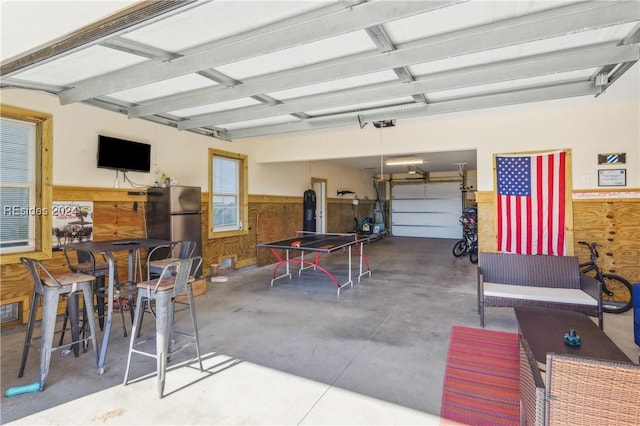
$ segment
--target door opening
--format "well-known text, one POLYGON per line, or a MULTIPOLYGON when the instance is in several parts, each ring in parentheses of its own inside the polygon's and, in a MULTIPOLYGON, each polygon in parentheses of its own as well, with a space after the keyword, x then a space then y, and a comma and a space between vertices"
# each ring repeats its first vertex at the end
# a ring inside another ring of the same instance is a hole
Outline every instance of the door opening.
POLYGON ((326 179, 316 178, 311 178, 312 189, 316 192, 316 232, 321 233, 326 233, 326 204, 327 206, 326 187, 327 183, 326 179))

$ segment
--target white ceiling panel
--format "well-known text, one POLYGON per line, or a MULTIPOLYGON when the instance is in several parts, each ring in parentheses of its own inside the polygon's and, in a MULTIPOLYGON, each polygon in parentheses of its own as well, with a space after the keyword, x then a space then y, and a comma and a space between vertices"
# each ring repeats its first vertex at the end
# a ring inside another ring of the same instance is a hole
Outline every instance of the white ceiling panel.
POLYGON ((11 20, 3 14, 1 33, 3 52, 0 76, 2 88, 18 87, 46 91, 58 96, 62 105, 84 102, 138 118, 227 140, 340 126, 356 126, 373 121, 408 118, 576 96, 597 96, 640 59, 640 9, 638 0, 592 1, 409 0, 275 1, 230 0, 226 1, 136 2, 122 10, 106 7, 104 2, 78 1, 72 2, 55 1, 56 7, 41 7, 40 2, 10 2, 8 10, 32 18, 28 20, 11 20), (51 37, 41 44, 44 14, 51 37), (81 28, 73 11, 77 7, 78 15, 88 19, 81 28), (18 53, 7 59, 3 48, 18 53), (84 14, 95 2, 95 15, 84 14))
POLYGON ((487 24, 505 19, 512 18, 525 14, 530 14, 567 5, 574 0, 546 1, 535 0, 499 1, 482 1, 463 1, 454 6, 442 8, 434 11, 387 23, 386 28, 392 38, 398 43, 405 43, 431 36, 444 35, 452 32, 464 30, 470 27, 487 24))
POLYGON ((135 103, 143 102, 149 100, 177 94, 186 91, 212 87, 218 84, 209 79, 197 74, 188 74, 186 75, 161 81, 120 92, 116 92, 111 95, 112 97, 135 103))
POLYGON ((223 39, 316 9, 332 2, 310 1, 246 1, 227 0, 223 1, 204 1, 190 13, 180 14, 123 36, 128 39, 171 52, 180 52, 191 49, 206 43, 223 39))
POLYGON ((367 51, 375 51, 375 46, 366 33, 359 31, 318 41, 241 61, 217 67, 218 70, 236 79, 241 80, 260 75, 268 74, 292 68, 297 68, 367 51))
POLYGON ((98 20, 130 5, 138 0, 75 1, 71 6, 67 0, 34 1, 2 1, 0 16, 0 28, 9 29, 7 33, 2 32, 0 39, 0 60, 4 61, 12 57, 21 55, 34 48, 66 35, 90 23, 98 20))
POLYGON ((364 86, 371 84, 397 80, 397 75, 392 71, 383 71, 375 73, 364 74, 354 77, 346 78, 322 83, 314 84, 292 89, 269 93, 270 96, 280 100, 284 100, 317 94, 330 92, 364 86))
POLYGON ((181 117, 186 118, 198 116, 204 114, 228 110, 232 110, 237 108, 260 104, 260 102, 254 99, 248 98, 242 98, 240 99, 217 103, 212 105, 208 105, 176 111, 172 111, 171 114, 181 117))
POLYGON ((507 46, 478 52, 410 66, 410 71, 415 75, 423 75, 482 64, 493 63, 511 59, 554 52, 564 50, 585 47, 607 43, 615 44, 633 29, 633 24, 628 24, 612 27, 578 32, 562 36, 543 39, 521 44, 507 46))
POLYGON ((145 62, 146 58, 98 46, 92 46, 82 50, 63 57, 58 60, 49 62, 41 66, 32 68, 20 74, 20 79, 62 86, 70 86, 74 83, 93 77, 102 75, 140 63, 145 62))

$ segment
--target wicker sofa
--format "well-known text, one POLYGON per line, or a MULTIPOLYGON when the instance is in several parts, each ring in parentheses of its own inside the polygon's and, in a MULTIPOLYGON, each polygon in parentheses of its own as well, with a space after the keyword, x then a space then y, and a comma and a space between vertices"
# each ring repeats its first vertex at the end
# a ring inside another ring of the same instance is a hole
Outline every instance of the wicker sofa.
POLYGON ((520 337, 520 376, 521 424, 540 426, 545 425, 597 425, 614 424, 625 425, 638 424, 640 417, 640 365, 578 356, 548 353, 546 363, 546 373, 541 373, 538 365, 526 341, 520 337))
POLYGON ((601 284, 593 278, 579 272, 578 257, 572 256, 525 255, 500 253, 488 253, 480 252, 477 273, 477 283, 478 311, 480 315, 480 323, 483 328, 486 321, 484 317, 486 307, 503 307, 530 306, 545 307, 577 311, 598 318, 599 328, 603 329, 602 295, 601 284))

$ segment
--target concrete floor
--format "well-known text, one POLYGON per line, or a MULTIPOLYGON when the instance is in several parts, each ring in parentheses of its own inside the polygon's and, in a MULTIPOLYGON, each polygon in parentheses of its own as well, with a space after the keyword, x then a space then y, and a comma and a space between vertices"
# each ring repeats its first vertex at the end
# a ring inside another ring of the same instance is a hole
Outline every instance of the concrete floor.
MULTIPOLYGON (((47 388, 42 392, 11 397, 2 396, 1 424, 437 424, 450 325, 480 326, 476 308, 476 268, 466 259, 451 256, 452 240, 389 237, 364 248, 374 273, 336 295, 336 286, 320 271, 305 271, 301 278, 278 281, 273 289, 269 284, 273 266, 234 271, 226 284, 208 283, 207 293, 196 298, 197 311, 205 372, 185 364, 195 353, 193 346, 172 357, 163 400, 157 398, 154 360, 135 357, 132 375, 143 379, 122 387, 128 339, 123 338, 120 317, 115 317, 104 374, 98 375, 92 353, 62 358, 60 350, 53 354, 47 388)), ((17 379, 25 327, 2 330, 1 344, 2 389, 38 381, 38 351, 32 351, 24 378, 17 379)), ((640 353, 633 341, 632 311, 619 315, 605 314, 605 332, 635 361, 640 353)), ((487 308, 486 325, 488 329, 517 331, 515 319, 511 308, 487 308)), ((338 253, 325 257, 322 262, 341 279, 346 277, 346 256, 338 253)), ((153 331, 153 321, 145 320, 144 331, 153 331)), ((178 314, 179 322, 187 318, 178 314)))

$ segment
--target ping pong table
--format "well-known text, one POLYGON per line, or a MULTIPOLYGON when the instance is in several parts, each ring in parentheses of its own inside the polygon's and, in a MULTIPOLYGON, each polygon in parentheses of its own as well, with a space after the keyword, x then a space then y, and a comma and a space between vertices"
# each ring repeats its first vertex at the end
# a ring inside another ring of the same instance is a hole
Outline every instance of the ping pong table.
POLYGON ((363 251, 364 244, 376 239, 376 235, 360 235, 352 233, 319 233, 304 231, 298 231, 295 237, 271 242, 258 244, 258 248, 269 248, 278 260, 274 268, 271 283, 272 288, 276 280, 287 277, 291 280, 290 263, 299 263, 298 275, 300 276, 303 270, 310 269, 323 271, 337 286, 338 296, 342 288, 348 285, 353 286, 352 271, 352 252, 354 245, 359 255, 359 268, 358 283, 364 275, 371 275, 370 264, 363 251), (334 274, 319 264, 320 258, 323 254, 329 254, 338 251, 345 251, 348 256, 348 280, 341 284, 334 274), (277 276, 277 271, 284 264, 286 272, 277 276), (314 255, 313 260, 305 259, 305 253, 314 255), (277 250, 285 250, 284 259, 277 250), (292 257, 291 252, 300 252, 299 256, 292 257))

